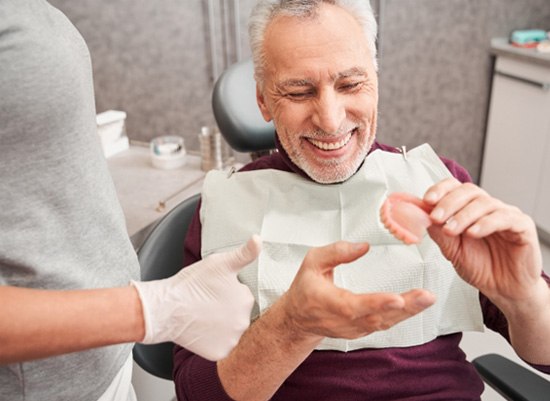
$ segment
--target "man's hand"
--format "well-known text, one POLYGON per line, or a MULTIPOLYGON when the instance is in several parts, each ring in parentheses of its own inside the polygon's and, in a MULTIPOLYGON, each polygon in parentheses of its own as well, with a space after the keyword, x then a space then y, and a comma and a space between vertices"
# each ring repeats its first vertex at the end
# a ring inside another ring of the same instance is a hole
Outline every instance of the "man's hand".
POLYGON ((184 269, 169 279, 146 282, 133 282, 140 296, 145 320, 145 336, 142 343, 155 343, 172 341, 209 360, 218 360, 226 356, 238 342, 241 335, 248 327, 254 299, 249 289, 238 281, 237 275, 240 270, 257 258, 261 248, 259 237, 254 236, 248 243, 233 251, 212 255, 184 269))
POLYGON ((416 289, 402 294, 382 293, 356 294, 335 286, 333 282, 333 271, 336 266, 356 260, 368 251, 369 245, 365 243, 357 244, 342 241, 327 246, 311 249, 307 254, 290 288, 281 299, 289 326, 299 337, 320 339, 328 337, 353 339, 364 336, 376 331, 385 330, 401 321, 417 314, 433 304, 436 300, 432 293, 422 289, 416 289))
POLYGON ((536 288, 545 290, 541 279, 542 257, 534 223, 531 218, 515 207, 506 204, 492 197, 476 185, 468 183, 463 184, 455 179, 446 179, 431 187, 424 196, 424 202, 434 206, 430 216, 434 223, 428 230, 430 235, 439 246, 445 256, 452 262, 460 276, 466 281, 478 289, 496 303, 524 301, 537 293, 536 288))

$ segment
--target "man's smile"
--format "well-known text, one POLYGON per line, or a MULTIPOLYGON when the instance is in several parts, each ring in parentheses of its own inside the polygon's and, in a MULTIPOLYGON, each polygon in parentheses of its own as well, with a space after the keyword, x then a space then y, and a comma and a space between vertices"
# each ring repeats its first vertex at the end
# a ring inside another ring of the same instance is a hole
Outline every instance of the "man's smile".
POLYGON ((342 148, 347 145, 351 138, 353 133, 355 133, 356 129, 354 129, 343 137, 343 138, 337 141, 324 141, 316 139, 306 137, 307 141, 316 147, 322 150, 328 151, 337 150, 342 148))

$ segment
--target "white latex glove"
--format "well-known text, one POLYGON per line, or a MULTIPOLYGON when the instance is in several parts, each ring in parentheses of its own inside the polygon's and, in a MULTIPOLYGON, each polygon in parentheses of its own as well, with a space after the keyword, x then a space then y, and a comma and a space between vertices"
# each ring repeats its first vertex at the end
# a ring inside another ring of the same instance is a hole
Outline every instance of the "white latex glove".
POLYGON ((261 249, 261 239, 255 235, 244 245, 237 249, 228 252, 212 255, 183 269, 175 275, 167 279, 144 282, 132 282, 139 294, 142 304, 146 333, 142 343, 149 344, 171 341, 207 359, 214 361, 224 358, 238 342, 242 334, 250 325, 250 315, 254 299, 248 287, 238 281, 237 275, 240 270, 257 258, 261 249))

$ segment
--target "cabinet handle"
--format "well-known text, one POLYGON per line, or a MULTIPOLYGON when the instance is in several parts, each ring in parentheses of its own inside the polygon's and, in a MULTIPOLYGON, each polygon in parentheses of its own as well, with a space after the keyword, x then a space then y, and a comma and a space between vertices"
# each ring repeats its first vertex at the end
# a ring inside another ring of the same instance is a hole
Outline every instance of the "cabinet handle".
POLYGON ((514 80, 528 84, 539 88, 544 91, 548 91, 550 88, 550 83, 533 80, 521 77, 507 73, 497 70, 495 72, 496 76, 497 75, 514 80))

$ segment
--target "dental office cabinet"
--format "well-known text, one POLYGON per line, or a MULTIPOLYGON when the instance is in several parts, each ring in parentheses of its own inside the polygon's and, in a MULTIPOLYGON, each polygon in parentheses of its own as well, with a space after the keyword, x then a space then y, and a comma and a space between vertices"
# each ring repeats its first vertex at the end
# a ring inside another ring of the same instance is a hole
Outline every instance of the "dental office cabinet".
POLYGON ((550 240, 550 54, 537 53, 534 49, 522 49, 511 46, 503 39, 494 39, 491 44, 491 51, 496 57, 493 75, 493 80, 480 184, 489 193, 506 202, 517 206, 533 218, 539 230, 542 239, 547 242, 550 240))

